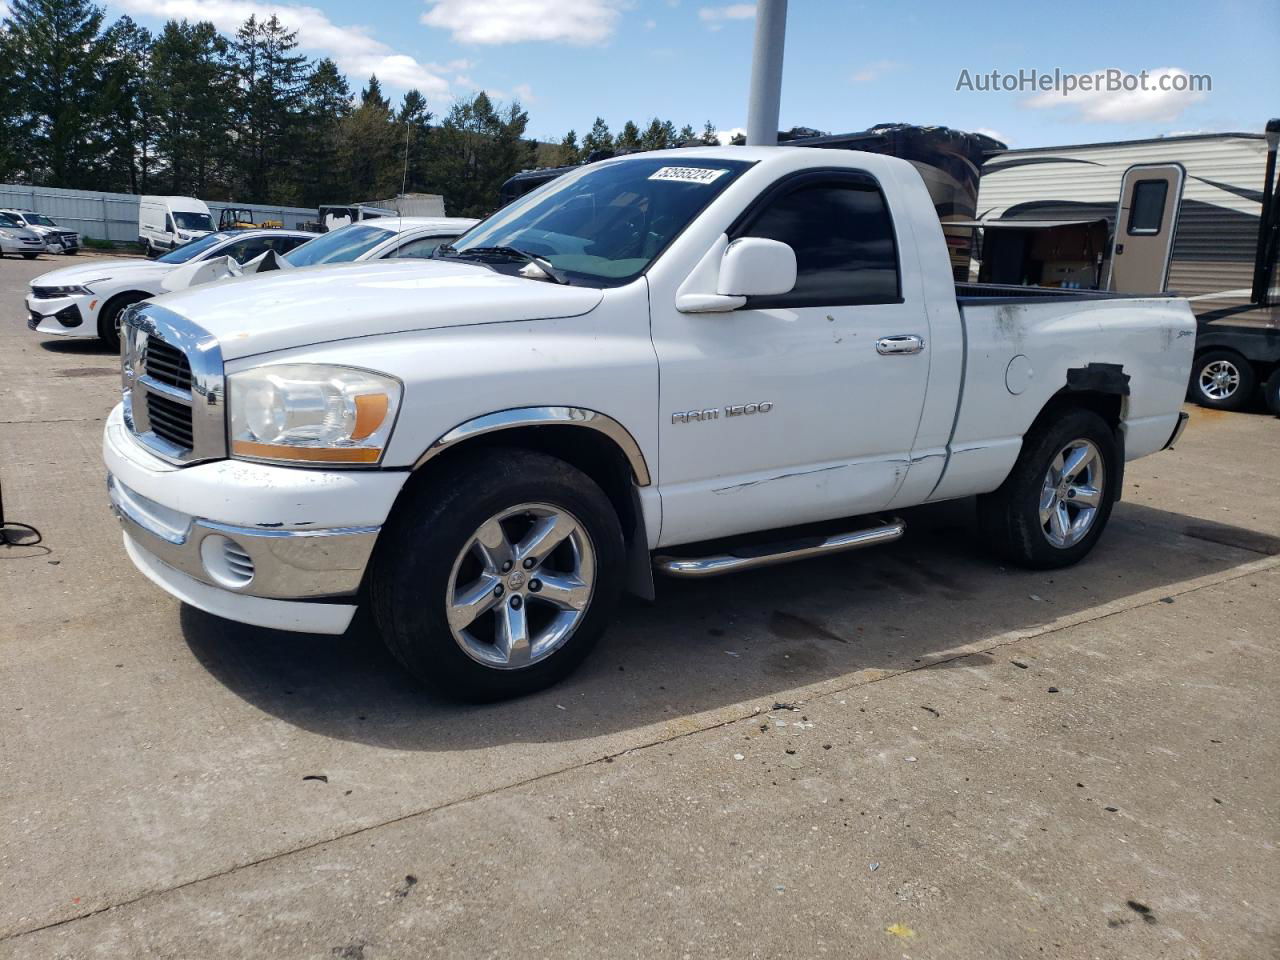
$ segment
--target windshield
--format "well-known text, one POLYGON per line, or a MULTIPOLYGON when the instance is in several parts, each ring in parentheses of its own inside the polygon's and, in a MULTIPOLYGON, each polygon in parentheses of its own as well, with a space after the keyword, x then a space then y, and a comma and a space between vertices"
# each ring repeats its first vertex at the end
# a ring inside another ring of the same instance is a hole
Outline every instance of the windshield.
POLYGON ((743 161, 706 158, 645 156, 597 163, 558 179, 500 210, 454 245, 459 256, 478 248, 510 247, 545 259, 574 281, 610 286, 627 282, 645 270, 679 232, 750 163, 743 161))
POLYGON ((0 213, 0 226, 14 228, 21 226, 14 218, 6 214, 0 213))
POLYGON ((207 235, 178 247, 163 256, 157 258, 157 262, 172 264, 177 264, 189 262, 219 244, 231 238, 232 234, 222 233, 207 235))
POLYGON ((190 212, 173 212, 172 216, 178 228, 185 230, 201 230, 210 231, 214 228, 210 214, 190 212))
POLYGON ((394 236, 394 232, 384 228, 361 224, 352 224, 322 235, 299 246, 285 255, 284 259, 295 266, 304 266, 333 263, 352 262, 377 245, 394 236))
POLYGON ((25 219, 28 224, 33 224, 52 227, 56 226, 55 222, 45 215, 36 213, 24 214, 25 219))

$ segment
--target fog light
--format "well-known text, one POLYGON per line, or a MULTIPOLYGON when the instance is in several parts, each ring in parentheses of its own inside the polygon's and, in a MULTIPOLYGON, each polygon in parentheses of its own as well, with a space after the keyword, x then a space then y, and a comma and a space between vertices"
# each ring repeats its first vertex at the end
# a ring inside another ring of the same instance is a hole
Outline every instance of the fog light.
POLYGON ((82 318, 78 308, 74 305, 70 305, 56 312, 53 316, 65 327, 71 328, 78 327, 82 322, 82 318))
POLYGON ((243 548, 233 540, 221 535, 209 535, 201 543, 200 551, 204 568, 214 582, 229 589, 240 589, 248 585, 252 580, 255 572, 253 560, 243 548))

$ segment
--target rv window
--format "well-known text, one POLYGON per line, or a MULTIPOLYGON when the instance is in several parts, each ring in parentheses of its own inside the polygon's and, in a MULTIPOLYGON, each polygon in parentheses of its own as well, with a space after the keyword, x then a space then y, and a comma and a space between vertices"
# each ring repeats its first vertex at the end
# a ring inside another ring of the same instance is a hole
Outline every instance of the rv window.
POLYGON ((1134 187, 1129 220, 1127 231, 1129 235, 1159 233, 1163 218, 1165 204, 1168 188, 1168 181, 1163 179, 1152 179, 1137 182, 1134 187))

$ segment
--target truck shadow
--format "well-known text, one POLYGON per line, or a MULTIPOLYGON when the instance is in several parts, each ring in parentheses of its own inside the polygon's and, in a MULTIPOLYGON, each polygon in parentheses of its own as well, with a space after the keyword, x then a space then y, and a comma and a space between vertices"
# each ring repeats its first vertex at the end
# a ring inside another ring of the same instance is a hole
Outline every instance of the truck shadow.
MULTIPOLYGON (((701 582, 661 581, 658 604, 624 603, 614 624, 582 669, 562 685, 524 699, 480 707, 437 700, 428 695, 387 655, 368 623, 360 621, 342 637, 298 635, 235 624, 184 606, 180 622, 189 648, 210 673, 236 695, 288 723, 326 736, 397 749, 436 751, 473 749, 502 743, 570 741, 671 721, 738 703, 770 705, 783 692, 823 681, 851 684, 858 670, 899 671, 952 660, 960 648, 1052 621, 1280 553, 1280 538, 1129 503, 1119 504, 1109 529, 1092 556, 1076 568, 1041 573, 1003 567, 979 553, 971 502, 909 510, 907 538, 891 546, 701 582)), ((970 654, 955 664, 967 668, 1009 659, 1008 653, 970 654)))

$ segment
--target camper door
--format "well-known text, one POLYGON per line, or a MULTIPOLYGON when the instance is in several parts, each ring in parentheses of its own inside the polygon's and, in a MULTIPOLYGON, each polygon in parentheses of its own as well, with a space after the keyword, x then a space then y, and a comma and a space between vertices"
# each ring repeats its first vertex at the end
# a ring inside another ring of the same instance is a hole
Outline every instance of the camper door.
POLYGON ((1122 182, 1113 238, 1107 289, 1124 293, 1155 293, 1165 290, 1186 172, 1180 163, 1134 165, 1125 172, 1122 182))

